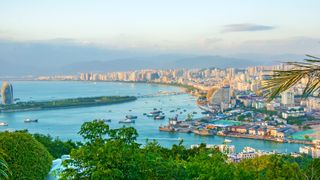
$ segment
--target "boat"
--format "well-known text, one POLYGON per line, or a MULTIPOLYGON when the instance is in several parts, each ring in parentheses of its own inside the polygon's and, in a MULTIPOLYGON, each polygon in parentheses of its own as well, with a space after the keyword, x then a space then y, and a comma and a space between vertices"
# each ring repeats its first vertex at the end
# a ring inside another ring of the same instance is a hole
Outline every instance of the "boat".
POLYGON ((139 117, 131 115, 126 115, 126 117, 125 115, 126 119, 137 119, 139 117))
POLYGON ((149 117, 154 117, 159 115, 162 111, 155 111, 151 112, 148 114, 146 115, 149 117))
POLYGON ((155 120, 162 120, 166 117, 162 115, 157 115, 159 116, 155 116, 154 119, 155 120))
POLYGON ((178 119, 178 115, 177 115, 174 117, 169 118, 169 122, 171 120, 172 121, 173 120, 177 121, 178 119))
POLYGON ((170 110, 171 113, 176 111, 174 110, 170 110))
POLYGON ((103 122, 111 122, 111 119, 102 119, 103 122))
POLYGON ((126 119, 124 120, 120 120, 119 123, 135 123, 135 120, 131 119, 126 119))
POLYGON ((170 126, 160 126, 159 129, 161 131, 170 132, 174 132, 174 128, 170 126))
POLYGON ((231 143, 232 141, 233 140, 226 139, 225 138, 224 143, 231 143))
POLYGON ((8 126, 8 123, 4 122, 0 122, 0 126, 8 126))
POLYGON ((38 121, 38 119, 30 119, 28 118, 23 121, 26 123, 30 123, 34 122, 37 123, 38 121))

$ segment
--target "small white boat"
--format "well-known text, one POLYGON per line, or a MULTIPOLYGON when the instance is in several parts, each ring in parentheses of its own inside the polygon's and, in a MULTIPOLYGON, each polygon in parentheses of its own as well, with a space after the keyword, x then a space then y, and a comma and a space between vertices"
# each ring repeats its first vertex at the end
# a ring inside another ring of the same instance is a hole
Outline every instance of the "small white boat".
POLYGON ((226 139, 225 138, 224 143, 231 143, 232 141, 233 140, 226 139))
POLYGON ((135 120, 133 119, 127 119, 123 120, 120 120, 119 123, 135 123, 135 120))
POLYGON ((0 126, 8 126, 8 123, 4 122, 0 122, 0 126))
POLYGON ((30 119, 28 118, 23 121, 26 123, 30 123, 34 122, 37 123, 38 121, 38 119, 30 119))

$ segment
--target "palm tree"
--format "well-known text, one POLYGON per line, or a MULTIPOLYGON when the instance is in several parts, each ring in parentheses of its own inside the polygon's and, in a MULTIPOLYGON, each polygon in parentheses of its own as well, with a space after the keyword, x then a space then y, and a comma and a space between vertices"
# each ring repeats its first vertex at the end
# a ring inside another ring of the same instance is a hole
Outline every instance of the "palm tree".
POLYGON ((291 65, 293 69, 287 70, 274 70, 272 75, 270 75, 270 79, 266 80, 262 82, 263 86, 264 93, 268 100, 269 101, 273 100, 277 96, 281 93, 289 89, 296 84, 302 79, 305 78, 307 79, 307 83, 302 95, 303 97, 307 97, 312 94, 320 88, 320 58, 315 56, 307 55, 307 59, 304 59, 304 62, 288 62, 285 64, 291 65))
POLYGON ((1 157, 0 160, 0 179, 9 179, 9 175, 7 175, 11 173, 10 172, 7 164, 1 157))

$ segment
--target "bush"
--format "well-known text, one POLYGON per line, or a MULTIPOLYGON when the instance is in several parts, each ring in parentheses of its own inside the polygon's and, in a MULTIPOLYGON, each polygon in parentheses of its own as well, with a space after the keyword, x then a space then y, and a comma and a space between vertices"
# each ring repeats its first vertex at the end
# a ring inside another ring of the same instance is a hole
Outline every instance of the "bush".
POLYGON ((12 179, 43 179, 47 176, 52 164, 52 157, 43 145, 34 139, 30 134, 23 132, 0 132, 0 146, 6 155, 4 158, 8 165, 12 173, 12 179))

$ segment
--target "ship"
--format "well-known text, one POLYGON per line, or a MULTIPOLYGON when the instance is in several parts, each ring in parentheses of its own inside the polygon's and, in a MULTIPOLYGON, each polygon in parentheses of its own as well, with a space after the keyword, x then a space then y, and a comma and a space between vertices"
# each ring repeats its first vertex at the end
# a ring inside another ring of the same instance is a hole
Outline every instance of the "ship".
POLYGON ((135 120, 131 119, 126 119, 124 120, 120 120, 119 123, 135 123, 135 120))
POLYGON ((149 117, 154 117, 159 115, 162 111, 155 111, 151 112, 148 114, 146 115, 149 117))
POLYGON ((102 119, 103 122, 111 122, 111 119, 102 119))
POLYGON ((160 126, 159 129, 160 131, 173 132, 174 132, 174 128, 170 126, 160 126))
POLYGON ((131 115, 126 115, 126 117, 125 115, 126 119, 137 119, 139 117, 131 115))
POLYGON ((155 116, 154 119, 155 120, 162 120, 166 117, 162 115, 157 115, 159 116, 155 116))
POLYGON ((8 126, 8 123, 4 122, 0 122, 0 126, 8 126))
POLYGON ((37 123, 38 121, 38 119, 32 119, 28 118, 23 121, 26 123, 30 123, 34 122, 37 123))

